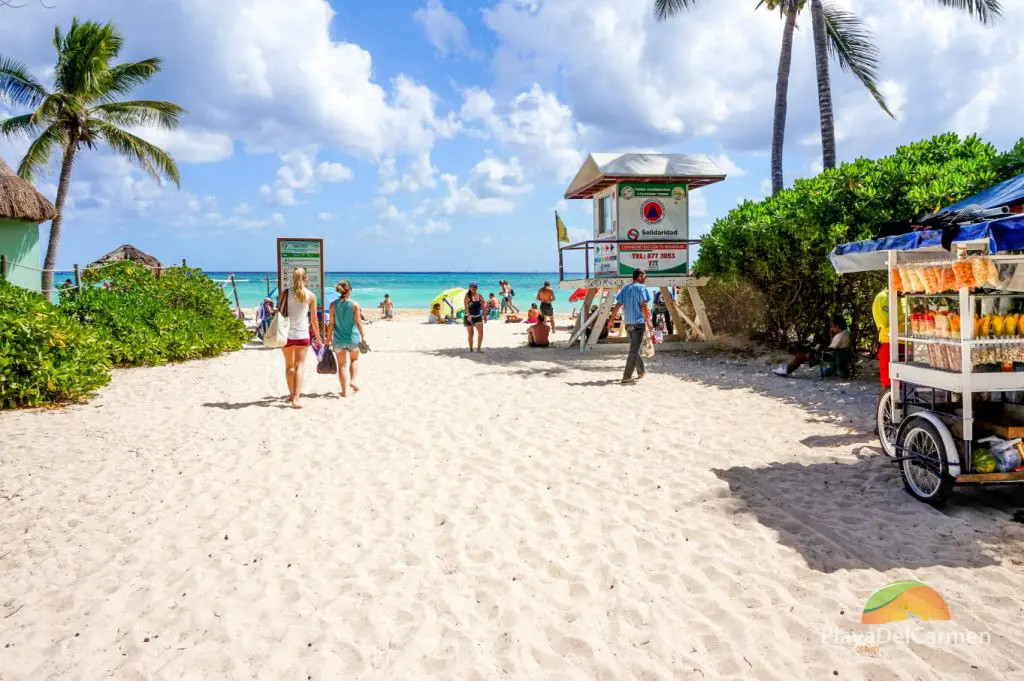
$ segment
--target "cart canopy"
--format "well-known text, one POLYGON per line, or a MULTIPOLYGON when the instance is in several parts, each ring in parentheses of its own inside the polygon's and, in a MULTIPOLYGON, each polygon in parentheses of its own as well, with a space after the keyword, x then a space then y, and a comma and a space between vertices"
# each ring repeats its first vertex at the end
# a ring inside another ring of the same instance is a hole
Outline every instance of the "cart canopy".
POLYGON ((940 214, 955 212, 968 208, 993 209, 1005 206, 1012 206, 1024 203, 1024 173, 991 187, 972 196, 968 197, 941 210, 940 214))
MULTIPOLYGON (((914 232, 878 239, 855 242, 839 245, 830 254, 830 259, 837 272, 842 274, 886 269, 888 264, 888 251, 941 251, 942 230, 922 230, 914 232)), ((991 253, 1020 250, 1024 250, 1024 214, 960 227, 958 235, 953 238, 953 242, 986 245, 991 253)))

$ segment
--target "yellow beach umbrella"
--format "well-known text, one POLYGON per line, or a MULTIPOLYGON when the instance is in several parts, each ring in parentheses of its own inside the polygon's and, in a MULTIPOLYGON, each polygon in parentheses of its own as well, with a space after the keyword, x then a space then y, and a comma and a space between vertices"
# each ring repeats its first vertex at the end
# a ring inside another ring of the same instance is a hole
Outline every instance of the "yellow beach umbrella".
POLYGON ((437 304, 441 304, 441 313, 445 315, 450 314, 455 314, 464 308, 464 299, 468 289, 456 287, 448 289, 440 293, 431 303, 431 308, 437 304))

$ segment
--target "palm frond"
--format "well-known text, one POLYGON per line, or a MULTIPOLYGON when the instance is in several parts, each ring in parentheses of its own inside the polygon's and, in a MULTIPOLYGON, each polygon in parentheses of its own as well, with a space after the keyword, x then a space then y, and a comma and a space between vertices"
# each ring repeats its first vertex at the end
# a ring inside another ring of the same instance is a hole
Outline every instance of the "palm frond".
POLYGON ((31 181, 49 166, 54 152, 63 148, 64 134, 59 124, 55 123, 47 127, 30 145, 19 165, 17 172, 23 179, 31 181))
POLYGON ((104 140, 115 151, 151 175, 157 182, 161 182, 163 178, 169 179, 180 187, 180 177, 178 169, 174 161, 168 153, 156 146, 126 131, 99 119, 90 120, 91 133, 104 140))
POLYGON ((654 0, 654 15, 659 22, 675 16, 683 12, 694 8, 700 4, 700 0, 654 0))
POLYGON ((91 114, 115 126, 124 127, 158 126, 169 130, 177 128, 180 121, 180 117, 185 111, 182 107, 165 101, 137 100, 124 102, 112 102, 96 106, 91 110, 91 114))
POLYGON ((0 57, 0 98, 1 98, 16 106, 38 106, 47 95, 45 88, 34 78, 25 65, 13 59, 5 57, 0 57))
POLYGON ((977 17, 978 21, 983 24, 989 25, 994 23, 1002 17, 1002 10, 1000 0, 932 0, 932 2, 942 7, 954 9, 967 13, 973 17, 977 17))
POLYGON ((111 70, 111 63, 117 56, 123 43, 123 39, 113 23, 101 24, 91 21, 79 22, 74 20, 68 32, 62 35, 58 29, 55 33, 55 43, 58 53, 58 61, 55 69, 54 78, 56 89, 91 100, 101 93, 106 74, 111 70))
POLYGON ((121 64, 112 67, 104 74, 98 98, 106 102, 114 101, 118 95, 127 95, 147 81, 160 71, 162 63, 161 58, 150 58, 143 61, 121 64))
POLYGON ((40 126, 33 122, 33 114, 25 114, 6 119, 0 122, 0 138, 22 138, 34 136, 39 131, 40 126))
POLYGON ((836 7, 824 1, 822 7, 824 13, 827 33, 829 56, 837 61, 842 69, 851 73, 863 84, 883 110, 890 116, 894 117, 877 85, 878 73, 880 62, 878 49, 869 30, 857 16, 850 12, 836 7))

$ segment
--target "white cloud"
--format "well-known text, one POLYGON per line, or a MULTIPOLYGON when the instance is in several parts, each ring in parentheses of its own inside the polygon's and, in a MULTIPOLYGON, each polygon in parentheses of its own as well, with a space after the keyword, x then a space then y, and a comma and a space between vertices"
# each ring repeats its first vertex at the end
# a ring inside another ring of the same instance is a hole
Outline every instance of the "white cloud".
POLYGON ((525 182, 523 169, 516 157, 512 157, 507 164, 496 158, 488 152, 486 157, 475 165, 470 172, 469 186, 477 196, 482 198, 497 197, 510 197, 522 195, 531 192, 533 187, 525 182))
POLYGON ((698 188, 689 192, 689 215, 692 217, 699 217, 707 215, 708 211, 708 206, 704 195, 698 188))
POLYGON ((304 149, 297 149, 281 155, 282 166, 278 170, 273 185, 265 184, 260 189, 260 193, 268 203, 278 205, 294 205, 300 202, 296 197, 297 191, 309 194, 318 192, 322 183, 335 183, 348 181, 353 178, 353 171, 339 163, 322 162, 316 165, 317 147, 311 146, 304 149))
POLYGON ((399 223, 407 221, 408 217, 405 213, 392 204, 387 204, 379 216, 380 219, 385 221, 399 223))
POLYGON ((323 222, 332 222, 336 220, 337 216, 331 212, 327 211, 322 212, 318 213, 318 219, 323 222))
POLYGON ((584 157, 579 149, 583 127, 574 121, 572 109, 560 102, 556 96, 534 83, 530 90, 516 95, 507 106, 499 107, 493 97, 486 91, 476 88, 466 89, 460 115, 465 123, 475 123, 481 126, 467 131, 477 136, 494 137, 503 143, 522 150, 532 167, 556 180, 567 180, 577 171, 584 157))
POLYGON ((243 202, 235 206, 233 212, 240 215, 244 215, 251 214, 252 210, 249 204, 243 202))
POLYGON ((467 185, 459 185, 457 176, 450 174, 442 174, 441 179, 447 187, 448 194, 441 202, 437 210, 440 214, 448 216, 455 215, 486 215, 505 214, 513 212, 516 204, 506 198, 500 197, 480 197, 467 185))
POLYGON ((451 232, 451 224, 445 220, 427 219, 423 224, 415 223, 410 223, 385 227, 379 224, 372 225, 359 231, 359 236, 363 238, 371 238, 383 243, 395 243, 399 242, 414 243, 419 236, 431 236, 451 232))
POLYGON ((271 217, 271 222, 275 225, 285 225, 285 220, 284 216, 280 213, 274 213, 271 217))
POLYGON ((426 5, 414 12, 414 18, 423 28, 431 44, 443 55, 469 51, 469 39, 466 27, 456 14, 447 10, 440 0, 427 0, 426 5))
POLYGON ((389 195, 401 190, 405 193, 416 193, 436 186, 436 169, 432 164, 429 152, 423 152, 413 155, 408 172, 399 177, 397 169, 397 160, 393 157, 386 158, 378 165, 378 174, 380 181, 378 192, 383 195, 389 195))
POLYGON ((711 157, 714 162, 725 172, 727 176, 731 178, 740 177, 747 175, 747 171, 739 166, 726 154, 712 155, 711 157))
MULTIPOLYGON (((125 56, 135 57, 162 56, 165 70, 152 81, 160 97, 188 108, 187 125, 242 141, 249 149, 278 152, 315 143, 373 160, 382 156, 431 150, 437 137, 449 137, 457 130, 452 117, 436 112, 437 98, 430 89, 401 74, 382 84, 375 81, 371 53, 354 43, 331 36, 353 34, 353 27, 339 21, 328 0, 193 0, 140 4, 135 0, 103 0, 102 19, 114 21, 126 37, 125 56)), ((82 13, 81 3, 58 2, 52 11, 18 11, 17 20, 0 24, 0 41, 5 55, 16 56, 40 72, 43 65, 53 64, 53 50, 45 36, 52 34, 55 23, 67 27, 73 15, 82 13)))
POLYGON ((210 163, 225 160, 233 156, 233 145, 230 136, 201 129, 184 127, 174 130, 168 130, 160 128, 144 128, 131 130, 134 134, 168 152, 177 162, 210 163))

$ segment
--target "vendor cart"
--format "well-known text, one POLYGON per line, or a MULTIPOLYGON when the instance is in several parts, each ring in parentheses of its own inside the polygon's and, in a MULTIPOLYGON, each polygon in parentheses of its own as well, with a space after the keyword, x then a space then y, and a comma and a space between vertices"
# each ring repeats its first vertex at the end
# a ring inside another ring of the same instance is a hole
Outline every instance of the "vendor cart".
POLYGON ((884 269, 888 271, 891 351, 891 386, 878 400, 876 418, 882 449, 898 465, 905 488, 918 500, 941 506, 956 486, 1024 483, 1024 444, 1013 441, 1024 435, 1024 253, 1024 216, 1013 216, 971 224, 959 224, 939 230, 928 230, 839 246, 830 255, 838 273, 884 269))

